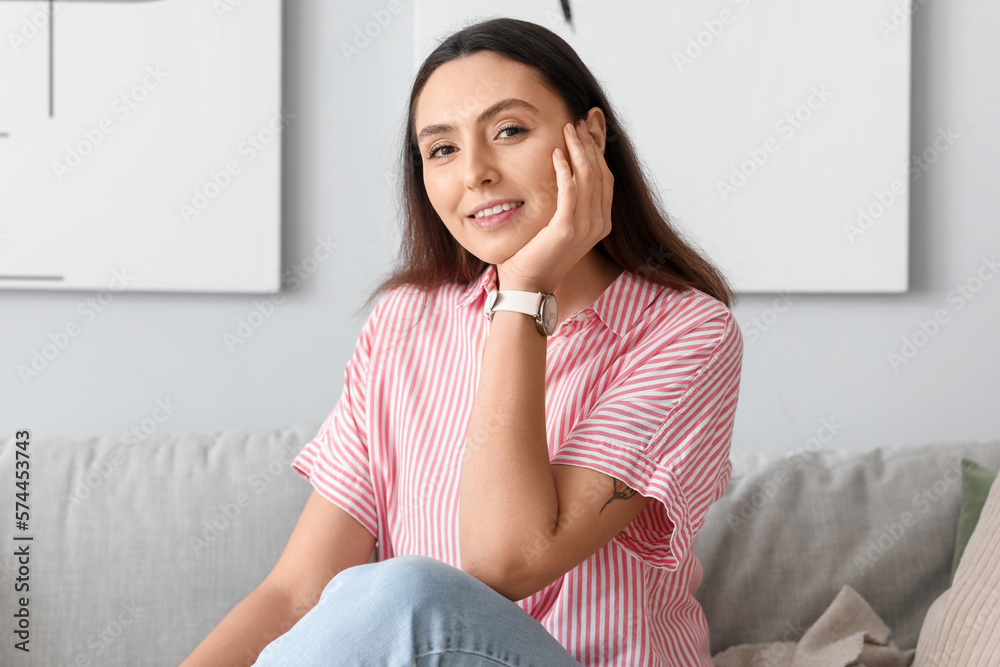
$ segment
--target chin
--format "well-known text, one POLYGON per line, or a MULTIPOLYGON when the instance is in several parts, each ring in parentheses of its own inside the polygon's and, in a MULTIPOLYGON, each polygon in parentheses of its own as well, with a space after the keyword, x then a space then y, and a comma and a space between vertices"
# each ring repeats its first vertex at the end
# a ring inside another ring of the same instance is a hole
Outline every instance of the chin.
POLYGON ((524 246, 527 241, 521 242, 517 240, 512 241, 508 239, 503 242, 499 240, 494 243, 477 243, 473 248, 468 245, 462 244, 465 249, 471 254, 482 261, 488 264, 500 265, 512 257, 524 246))
POLYGON ((510 255, 506 255, 494 252, 473 251, 472 249, 466 248, 471 255, 487 264, 499 265, 508 259, 510 255))

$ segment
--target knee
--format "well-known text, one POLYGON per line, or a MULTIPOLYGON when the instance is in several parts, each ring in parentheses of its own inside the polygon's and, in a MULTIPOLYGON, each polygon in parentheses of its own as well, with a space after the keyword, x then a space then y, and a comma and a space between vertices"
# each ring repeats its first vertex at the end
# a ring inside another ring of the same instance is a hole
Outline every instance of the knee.
POLYGON ((466 573, 440 560, 422 555, 405 555, 392 558, 379 564, 376 574, 379 584, 397 591, 401 591, 414 598, 425 596, 437 596, 461 584, 466 573))
POLYGON ((368 596, 376 593, 398 599, 405 599, 414 608, 440 604, 448 596, 461 596, 464 588, 477 582, 469 574, 442 561, 422 555, 404 555, 377 562, 351 568, 342 572, 330 582, 330 586, 345 574, 340 584, 353 586, 368 596))

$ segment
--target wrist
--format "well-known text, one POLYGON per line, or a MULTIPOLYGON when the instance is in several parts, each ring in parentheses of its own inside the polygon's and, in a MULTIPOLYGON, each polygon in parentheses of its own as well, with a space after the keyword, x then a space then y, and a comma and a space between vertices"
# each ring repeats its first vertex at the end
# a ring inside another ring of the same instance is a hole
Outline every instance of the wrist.
POLYGON ((489 291, 484 309, 484 314, 487 319, 492 320, 495 312, 510 311, 531 316, 538 331, 545 336, 552 335, 557 325, 558 319, 558 303, 554 294, 528 290, 500 289, 489 291))
POLYGON ((547 289, 536 280, 523 278, 519 276, 511 274, 506 274, 497 267, 497 274, 498 290, 548 293, 553 290, 547 289))
POLYGON ((520 279, 513 277, 502 277, 498 275, 498 284, 497 289, 507 291, 521 291, 535 293, 548 293, 553 291, 545 288, 536 282, 528 280, 520 279))

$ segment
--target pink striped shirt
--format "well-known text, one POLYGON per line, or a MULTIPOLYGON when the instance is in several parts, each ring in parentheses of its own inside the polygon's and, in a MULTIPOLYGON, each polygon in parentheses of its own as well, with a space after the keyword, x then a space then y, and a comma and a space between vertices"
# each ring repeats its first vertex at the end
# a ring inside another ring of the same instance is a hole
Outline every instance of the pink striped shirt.
MULTIPOLYGON (((630 525, 589 558, 544 589, 516 603, 536 619, 584 666, 711 666, 707 626, 702 608, 693 596, 701 582, 702 567, 691 549, 709 506, 725 492, 731 473, 729 454, 744 344, 736 321, 723 304, 698 290, 676 291, 624 270, 596 301, 563 322, 547 343, 545 383, 546 431, 550 462, 587 467, 618 479, 652 500, 630 525)), ((496 268, 490 264, 480 278, 468 284, 449 283, 426 295, 407 284, 384 293, 365 323, 345 372, 343 394, 314 439, 306 444, 291 464, 321 494, 351 514, 377 538, 379 560, 410 554, 430 556, 459 568, 459 475, 489 324, 483 314, 487 292, 496 288, 496 268)))

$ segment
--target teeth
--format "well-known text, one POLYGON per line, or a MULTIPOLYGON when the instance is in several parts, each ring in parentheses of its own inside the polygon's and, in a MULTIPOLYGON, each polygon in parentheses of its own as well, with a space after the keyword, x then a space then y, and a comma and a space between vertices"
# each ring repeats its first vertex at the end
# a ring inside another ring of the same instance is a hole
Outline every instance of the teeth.
POLYGON ((491 208, 481 210, 473 217, 479 218, 484 217, 487 215, 493 215, 523 205, 524 202, 518 202, 513 204, 509 203, 501 204, 491 208))

